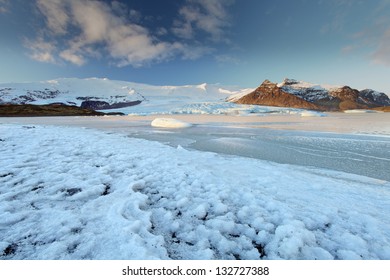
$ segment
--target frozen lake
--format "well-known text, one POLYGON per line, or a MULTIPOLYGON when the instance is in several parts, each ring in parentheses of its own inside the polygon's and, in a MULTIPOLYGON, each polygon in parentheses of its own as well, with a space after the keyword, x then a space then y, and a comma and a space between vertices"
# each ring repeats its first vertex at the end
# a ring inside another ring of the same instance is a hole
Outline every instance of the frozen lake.
POLYGON ((322 118, 301 118, 296 116, 234 117, 227 116, 179 115, 172 116, 195 124, 191 128, 177 129, 156 128, 149 125, 156 116, 116 117, 64 117, 42 118, 2 118, 0 122, 9 123, 42 124, 51 125, 79 126, 114 131, 138 138, 161 142, 176 147, 180 145, 185 148, 260 159, 280 163, 328 169, 366 176, 382 180, 390 181, 390 137, 388 133, 390 121, 389 114, 335 114, 322 118))
POLYGON ((260 128, 249 128, 223 127, 204 125, 200 125, 192 128, 178 131, 152 129, 154 128, 141 128, 135 132, 129 132, 129 136, 167 143, 172 146, 181 146, 187 148, 226 154, 255 158, 279 163, 318 167, 356 174, 384 180, 390 181, 390 138, 381 136, 345 134, 276 130, 260 128))

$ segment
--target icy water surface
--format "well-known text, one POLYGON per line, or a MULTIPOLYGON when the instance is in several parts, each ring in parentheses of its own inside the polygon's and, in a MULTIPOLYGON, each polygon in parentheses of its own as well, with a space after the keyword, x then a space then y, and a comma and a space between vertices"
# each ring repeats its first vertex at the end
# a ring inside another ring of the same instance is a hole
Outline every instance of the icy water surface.
MULTIPOLYGON (((184 148, 260 159, 279 163, 306 166, 336 170, 383 180, 390 181, 390 138, 388 134, 383 135, 348 133, 335 133, 311 131, 291 130, 251 127, 251 123, 214 122, 200 123, 186 129, 169 129, 152 127, 150 120, 131 120, 127 118, 117 118, 56 117, 52 118, 1 118, 0 123, 16 123, 69 126, 79 126, 121 133, 132 137, 156 141, 175 147, 180 145, 184 148)), ((271 126, 288 125, 290 120, 286 117, 286 122, 271 122, 271 126)), ((260 117, 261 125, 267 125, 260 117)), ((342 118, 350 118, 346 113, 342 118)))
POLYGON ((230 127, 201 125, 185 129, 158 129, 147 127, 140 127, 136 130, 128 131, 129 136, 162 142, 174 146, 181 146, 186 148, 254 158, 282 163, 323 168, 346 172, 384 180, 390 181, 390 137, 371 135, 347 134, 278 130, 255 128, 230 127))

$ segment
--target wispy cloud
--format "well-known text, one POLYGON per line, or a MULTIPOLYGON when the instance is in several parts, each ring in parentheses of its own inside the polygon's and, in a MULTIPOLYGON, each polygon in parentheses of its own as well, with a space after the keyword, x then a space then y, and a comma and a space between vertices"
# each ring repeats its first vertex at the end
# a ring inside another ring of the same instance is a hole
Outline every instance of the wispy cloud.
POLYGON ((329 5, 333 8, 330 9, 329 18, 328 22, 323 25, 320 32, 325 34, 330 33, 336 33, 334 32, 340 33, 344 31, 346 27, 345 26, 348 21, 348 18, 350 14, 351 7, 361 5, 362 3, 358 1, 354 0, 321 0, 317 3, 320 5, 329 5))
POLYGON ((371 58, 374 63, 381 64, 388 66, 390 66, 390 28, 386 30, 385 30, 382 35, 378 40, 377 42, 377 46, 373 53, 371 54, 371 58))
POLYGON ((370 56, 371 59, 374 63, 383 65, 390 66, 390 19, 389 15, 390 11, 390 2, 387 0, 380 1, 373 14, 374 18, 373 24, 370 29, 370 33, 366 32, 365 40, 370 42, 373 47, 373 51, 370 56))
POLYGON ((242 63, 242 61, 238 58, 231 55, 223 54, 221 55, 217 55, 216 54, 215 59, 218 63, 223 64, 238 65, 242 63))
POLYGON ((56 35, 65 34, 67 31, 68 26, 70 22, 70 17, 68 14, 69 5, 68 1, 54 0, 37 0, 37 6, 40 11, 45 17, 47 28, 56 35))
POLYGON ((3 13, 4 13, 8 12, 10 3, 9 0, 0 0, 0 14, 3 13))
POLYGON ((234 0, 187 0, 184 6, 179 11, 179 18, 174 23, 172 30, 178 37, 186 39, 195 39, 196 35, 199 31, 203 32, 208 35, 211 40, 215 42, 226 41, 225 33, 226 27, 230 25, 229 18, 228 7, 234 3, 234 0))
POLYGON ((344 54, 348 54, 352 53, 356 48, 357 50, 357 46, 355 45, 349 45, 342 47, 341 52, 344 54))
POLYGON ((54 43, 45 41, 42 37, 38 37, 38 38, 34 40, 30 40, 26 39, 24 42, 24 46, 31 50, 29 56, 33 59, 40 62, 51 63, 57 63, 56 59, 55 58, 55 54, 56 47, 54 43))
MULTIPOLYGON (((390 66, 390 17, 388 16, 390 12, 390 2, 387 0, 379 0, 372 4, 372 9, 366 11, 365 16, 367 18, 360 18, 361 21, 365 20, 369 23, 362 29, 356 31, 356 32, 346 35, 350 38, 351 43, 343 47, 341 51, 345 54, 349 54, 355 52, 355 51, 366 52, 366 58, 376 64, 380 64, 390 66)), ((350 6, 357 3, 352 0, 344 0, 342 3, 350 6)))

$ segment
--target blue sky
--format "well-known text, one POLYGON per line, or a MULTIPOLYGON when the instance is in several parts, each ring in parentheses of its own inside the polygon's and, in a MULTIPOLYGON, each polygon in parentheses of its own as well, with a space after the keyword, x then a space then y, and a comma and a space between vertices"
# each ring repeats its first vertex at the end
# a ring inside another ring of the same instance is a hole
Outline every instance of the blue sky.
POLYGON ((373 88, 390 94, 390 0, 177 0, 173 1, 149 0, 110 1, 66 0, 0 0, 0 82, 36 81, 65 77, 100 77, 162 85, 196 84, 205 82, 252 87, 258 86, 264 79, 279 81, 286 77, 315 83, 346 84, 356 88, 373 88))

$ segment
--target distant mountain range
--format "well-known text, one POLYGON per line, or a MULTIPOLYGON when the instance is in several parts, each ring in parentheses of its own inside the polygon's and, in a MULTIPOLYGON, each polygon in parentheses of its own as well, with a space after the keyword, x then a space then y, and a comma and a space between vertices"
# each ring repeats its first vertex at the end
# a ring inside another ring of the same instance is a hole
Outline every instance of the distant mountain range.
POLYGON ((286 79, 281 83, 273 83, 266 79, 257 89, 239 98, 231 99, 231 101, 241 104, 252 104, 270 106, 298 108, 325 111, 341 111, 355 109, 373 109, 384 110, 381 108, 390 106, 390 98, 384 93, 369 89, 359 91, 348 86, 331 86, 317 85, 291 79, 286 79))
POLYGON ((110 80, 103 78, 90 78, 86 79, 70 78, 60 78, 60 79, 38 82, 0 84, 0 104, 27 104, 37 105, 58 104, 62 104, 68 106, 76 106, 87 109, 111 112, 109 111, 112 110, 123 112, 126 114, 133 113, 137 114, 152 113, 169 112, 190 104, 210 102, 225 102, 227 98, 233 95, 242 95, 250 92, 254 89, 244 89, 234 86, 223 86, 216 84, 184 85, 185 86, 157 86, 131 82, 110 80))
POLYGON ((126 114, 155 114, 162 113, 166 114, 187 113, 215 113, 219 114, 234 111, 238 104, 245 104, 304 109, 323 111, 340 111, 352 109, 371 109, 389 111, 390 107, 390 99, 386 94, 368 89, 360 91, 347 86, 335 86, 317 85, 291 79, 286 79, 281 83, 275 83, 265 80, 257 89, 249 88, 244 89, 232 86, 223 86, 216 84, 208 84, 177 86, 159 86, 97 78, 82 79, 72 78, 65 78, 48 81, 27 83, 16 83, 0 84, 0 105, 26 105, 26 107, 3 107, 2 111, 9 110, 16 113, 23 109, 26 114, 34 115, 33 111, 49 112, 47 114, 65 114, 69 109, 73 115, 82 112, 93 115, 95 111, 102 111, 106 113, 120 112, 126 114), (27 105, 56 105, 49 107, 32 107, 27 105), (78 111, 73 107, 92 111, 94 112, 78 111))

